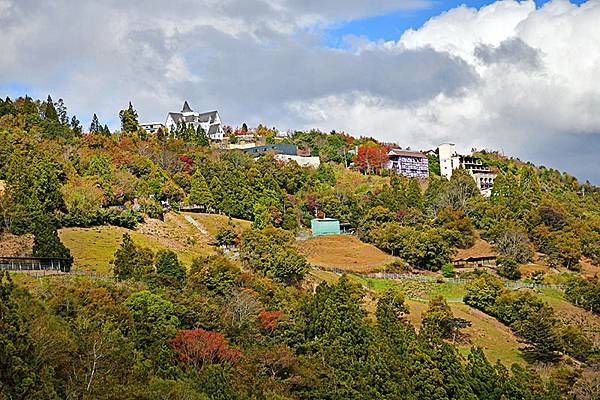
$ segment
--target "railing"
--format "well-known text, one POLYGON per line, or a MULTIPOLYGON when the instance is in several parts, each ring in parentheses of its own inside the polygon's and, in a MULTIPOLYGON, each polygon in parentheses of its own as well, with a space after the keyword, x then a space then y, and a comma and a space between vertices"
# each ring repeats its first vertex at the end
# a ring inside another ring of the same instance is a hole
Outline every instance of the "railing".
POLYGON ((0 257, 0 270, 19 271, 29 271, 44 270, 49 271, 70 272, 70 267, 66 261, 66 260, 58 258, 47 258, 25 257, 0 257))
MULTIPOLYGON (((347 274, 354 275, 365 278, 390 279, 393 280, 407 280, 431 283, 451 283, 464 284, 469 282, 473 279, 436 277, 431 276, 401 273, 386 273, 382 272, 376 273, 363 273, 335 268, 317 267, 313 266, 314 269, 341 274, 347 274)), ((544 289, 556 289, 560 290, 564 289, 564 285, 558 285, 542 284, 519 282, 504 280, 504 286, 510 288, 521 288, 544 289)))

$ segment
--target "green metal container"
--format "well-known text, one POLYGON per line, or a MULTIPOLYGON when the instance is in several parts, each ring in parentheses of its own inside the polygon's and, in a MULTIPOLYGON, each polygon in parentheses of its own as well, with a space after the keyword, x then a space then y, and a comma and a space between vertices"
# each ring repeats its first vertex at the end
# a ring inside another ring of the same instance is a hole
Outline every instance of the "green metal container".
POLYGON ((337 219, 326 218, 322 219, 311 219, 311 228, 313 236, 330 235, 340 234, 340 223, 337 219))

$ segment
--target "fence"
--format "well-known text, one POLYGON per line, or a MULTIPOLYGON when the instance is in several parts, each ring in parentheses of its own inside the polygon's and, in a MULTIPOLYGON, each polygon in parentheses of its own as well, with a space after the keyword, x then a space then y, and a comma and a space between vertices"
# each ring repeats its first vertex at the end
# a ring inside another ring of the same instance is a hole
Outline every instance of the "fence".
MULTIPOLYGON (((336 268, 330 268, 312 267, 318 270, 333 272, 339 274, 350 274, 362 277, 369 278, 387 279, 396 280, 406 280, 431 283, 453 283, 464 284, 470 282, 472 279, 455 278, 435 277, 423 275, 394 273, 367 273, 349 272, 349 271, 336 268)), ((564 285, 554 285, 518 282, 504 280, 504 286, 511 288, 521 288, 544 289, 556 289, 560 290, 564 289, 564 285)))
POLYGON ((70 267, 66 260, 58 258, 47 258, 25 257, 0 257, 0 270, 19 271, 33 271, 42 270, 49 271, 70 272, 70 267))

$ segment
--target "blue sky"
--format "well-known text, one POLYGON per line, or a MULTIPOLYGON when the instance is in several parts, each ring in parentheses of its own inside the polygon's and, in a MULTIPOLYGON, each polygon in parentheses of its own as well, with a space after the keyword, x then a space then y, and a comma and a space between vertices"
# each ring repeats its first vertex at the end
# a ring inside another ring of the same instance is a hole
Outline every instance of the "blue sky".
MULTIPOLYGON (((420 27, 429 19, 446 11, 464 4, 469 7, 479 8, 494 2, 493 0, 454 0, 434 1, 432 6, 426 9, 408 10, 404 10, 388 14, 371 17, 363 19, 355 20, 342 24, 330 30, 325 34, 324 39, 325 44, 330 47, 344 47, 348 44, 344 41, 344 37, 349 36, 365 37, 372 41, 385 40, 397 40, 406 29, 416 29, 420 27)), ((550 0, 536 0, 538 8, 550 0)), ((584 3, 586 0, 571 0, 571 3, 578 4, 584 3)))

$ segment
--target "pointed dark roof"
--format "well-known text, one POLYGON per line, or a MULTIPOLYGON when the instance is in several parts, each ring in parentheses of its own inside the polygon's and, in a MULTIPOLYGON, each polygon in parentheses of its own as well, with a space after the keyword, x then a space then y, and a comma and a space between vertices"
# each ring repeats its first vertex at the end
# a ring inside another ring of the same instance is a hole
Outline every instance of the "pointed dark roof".
POLYGON ((187 101, 185 101, 181 112, 183 113, 186 112, 192 112, 192 110, 189 105, 187 101))

